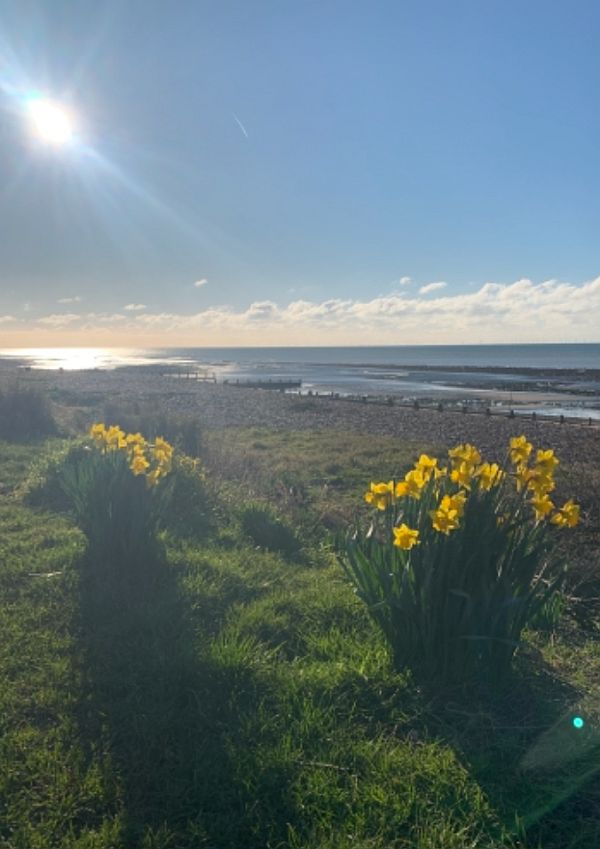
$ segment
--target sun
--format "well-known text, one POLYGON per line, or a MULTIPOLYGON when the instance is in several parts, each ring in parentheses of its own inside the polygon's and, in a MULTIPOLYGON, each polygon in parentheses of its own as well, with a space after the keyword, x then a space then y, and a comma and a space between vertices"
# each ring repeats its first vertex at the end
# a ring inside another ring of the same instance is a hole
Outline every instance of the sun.
POLYGON ((73 139, 74 129, 71 117, 67 111, 57 103, 45 98, 33 98, 26 105, 35 135, 41 140, 49 144, 61 146, 68 143, 73 139))

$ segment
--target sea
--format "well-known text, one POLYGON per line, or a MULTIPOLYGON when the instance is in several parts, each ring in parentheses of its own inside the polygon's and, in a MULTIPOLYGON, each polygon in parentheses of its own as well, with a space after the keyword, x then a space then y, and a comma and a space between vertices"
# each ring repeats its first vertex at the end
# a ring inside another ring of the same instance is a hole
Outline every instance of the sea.
POLYGON ((0 349, 0 364, 25 368, 64 370, 158 369, 185 376, 189 371, 203 373, 219 382, 285 381, 296 385, 290 388, 305 394, 376 395, 399 397, 406 400, 425 398, 437 399, 450 398, 473 403, 495 403, 552 413, 600 418, 600 343, 564 344, 449 345, 342 347, 166 348, 162 349, 114 348, 23 348, 0 349))

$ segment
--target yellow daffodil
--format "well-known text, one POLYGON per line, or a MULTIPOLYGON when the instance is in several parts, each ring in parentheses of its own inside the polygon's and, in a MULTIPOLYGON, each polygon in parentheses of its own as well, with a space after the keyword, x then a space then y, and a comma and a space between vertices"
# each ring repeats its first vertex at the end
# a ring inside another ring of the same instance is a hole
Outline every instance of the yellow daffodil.
POLYGON ((520 492, 526 487, 531 477, 531 471, 525 463, 521 463, 516 467, 514 475, 515 475, 515 480, 517 491, 520 492))
POLYGON ((448 451, 448 455, 450 458, 454 467, 456 467, 464 463, 471 466, 475 466, 481 464, 481 456, 477 448, 469 443, 465 443, 456 446, 448 451))
POLYGON ((147 442, 140 432, 135 433, 131 433, 127 434, 125 438, 127 446, 133 449, 136 446, 140 446, 145 447, 147 444, 147 442))
POLYGON ((371 504, 380 510, 386 510, 391 503, 394 490, 394 482, 390 481, 387 483, 371 483, 369 491, 365 493, 364 498, 367 503, 371 504))
POLYGON ((420 472, 427 483, 437 470, 437 458, 433 458, 425 454, 421 454, 418 461, 415 464, 415 470, 420 472))
POLYGON ((126 434, 117 425, 109 427, 105 434, 105 441, 108 450, 119 450, 127 447, 126 434))
POLYGON ((395 497, 400 498, 408 494, 408 483, 405 481, 401 481, 396 483, 395 490, 395 497))
POLYGON ((540 521, 546 517, 554 508, 554 505, 546 493, 540 497, 536 496, 531 499, 530 503, 534 510, 535 517, 536 521, 540 521))
POLYGON ((532 444, 528 442, 525 436, 522 435, 518 437, 513 437, 510 441, 510 455, 512 462, 516 465, 526 464, 533 448, 532 444))
POLYGON ((173 447, 165 440, 162 437, 158 436, 155 441, 153 450, 154 454, 157 459, 166 458, 170 458, 173 453, 173 447))
POLYGON ((466 494, 463 492, 458 492, 454 496, 444 495, 437 509, 429 512, 434 530, 447 535, 453 530, 457 529, 460 523, 459 521, 464 511, 464 504, 466 500, 466 494))
POLYGON ((546 474, 550 476, 554 473, 555 469, 559 464, 559 460, 555 455, 552 449, 546 450, 538 450, 536 456, 536 466, 546 474))
POLYGON ((408 551, 415 545, 419 544, 419 530, 409 528, 406 524, 402 524, 398 527, 393 527, 394 541, 394 545, 408 551))
POLYGON ((467 498, 467 494, 464 490, 460 490, 452 496, 444 496, 440 504, 440 508, 445 510, 449 509, 452 510, 456 510, 458 516, 461 517, 464 515, 464 508, 467 498))
POLYGON ((560 527, 574 527, 578 524, 580 517, 580 509, 579 505, 575 504, 571 498, 550 518, 552 523, 560 527))
POLYGON ((547 473, 543 467, 536 466, 528 471, 527 478, 527 488, 534 493, 535 496, 539 498, 547 494, 555 489, 555 484, 551 473, 547 473))
POLYGON ((148 453, 150 446, 141 433, 125 433, 117 424, 108 428, 102 423, 95 423, 90 429, 89 433, 98 448, 104 452, 109 451, 121 451, 125 453, 131 470, 135 476, 144 474, 150 486, 155 485, 161 477, 169 473, 172 468, 174 448, 163 438, 159 436, 151 447, 150 457, 148 453))
POLYGON ((438 509, 429 513, 432 519, 432 525, 435 530, 446 535, 459 527, 459 520, 458 511, 454 509, 446 510, 438 509))
POLYGON ((463 461, 458 464, 451 472, 450 476, 452 481, 470 490, 472 480, 475 470, 474 466, 470 463, 463 461))
POLYGON ((136 453, 133 457, 130 466, 131 469, 136 476, 145 473, 148 468, 149 468, 150 464, 142 453, 136 453))
POLYGON ((105 439, 105 435, 106 431, 103 423, 94 423, 90 429, 89 434, 94 440, 98 444, 102 444, 105 439))
POLYGON ((405 474, 404 482, 406 485, 406 495, 415 499, 420 499, 422 491, 427 482, 427 481, 422 473, 419 469, 414 469, 405 474))
POLYGON ((486 462, 480 465, 475 471, 475 475, 478 479, 480 488, 485 491, 489 491, 494 486, 499 484, 504 476, 504 472, 500 468, 498 464, 494 463, 491 464, 486 462))

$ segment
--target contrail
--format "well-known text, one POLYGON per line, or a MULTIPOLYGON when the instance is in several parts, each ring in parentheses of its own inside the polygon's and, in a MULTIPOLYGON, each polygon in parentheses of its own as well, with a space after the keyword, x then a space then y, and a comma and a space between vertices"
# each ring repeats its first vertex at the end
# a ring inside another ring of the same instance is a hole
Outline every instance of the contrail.
POLYGON ((248 133, 244 126, 240 120, 234 112, 231 113, 231 114, 243 133, 246 138, 249 138, 248 133))

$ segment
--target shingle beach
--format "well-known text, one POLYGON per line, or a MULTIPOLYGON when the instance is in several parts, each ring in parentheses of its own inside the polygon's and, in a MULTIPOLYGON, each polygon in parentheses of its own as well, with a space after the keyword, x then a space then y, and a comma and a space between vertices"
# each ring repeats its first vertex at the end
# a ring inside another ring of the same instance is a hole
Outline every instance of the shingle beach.
POLYGON ((537 445, 554 448, 564 464, 576 462, 583 452, 600 467, 600 428, 597 423, 565 423, 516 418, 444 409, 441 413, 435 406, 421 409, 386 404, 384 399, 370 399, 366 402, 320 397, 299 396, 275 391, 199 382, 159 375, 140 369, 120 369, 112 371, 19 371, 4 368, 0 373, 0 385, 18 379, 21 384, 46 390, 61 403, 67 396, 70 406, 96 407, 106 401, 151 402, 172 411, 196 414, 204 427, 213 430, 241 427, 266 427, 281 431, 333 429, 393 436, 407 440, 442 446, 470 440, 491 456, 501 457, 511 436, 523 432, 537 445))

